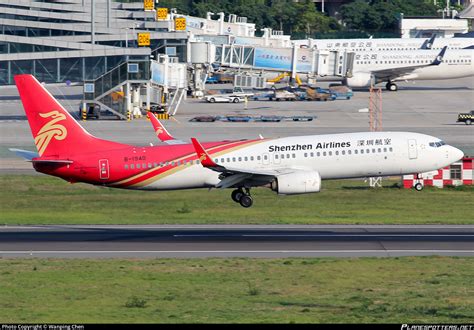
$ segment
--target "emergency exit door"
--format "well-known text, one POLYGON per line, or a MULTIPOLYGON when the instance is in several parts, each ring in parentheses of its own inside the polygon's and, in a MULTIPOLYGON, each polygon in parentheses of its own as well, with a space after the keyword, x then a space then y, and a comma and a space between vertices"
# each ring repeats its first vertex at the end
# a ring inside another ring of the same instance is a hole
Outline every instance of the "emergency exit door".
POLYGON ((109 163, 107 159, 103 159, 99 160, 99 172, 100 170, 99 176, 101 180, 104 180, 109 179, 110 174, 109 171, 109 163))
POLYGON ((409 159, 416 159, 417 157, 417 143, 415 139, 409 139, 408 142, 408 149, 409 159))

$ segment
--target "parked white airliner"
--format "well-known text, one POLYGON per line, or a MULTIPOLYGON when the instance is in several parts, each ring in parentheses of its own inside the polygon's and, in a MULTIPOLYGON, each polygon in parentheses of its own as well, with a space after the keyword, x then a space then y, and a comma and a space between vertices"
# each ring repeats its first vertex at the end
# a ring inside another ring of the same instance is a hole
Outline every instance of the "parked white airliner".
POLYGON ((389 51, 410 50, 427 49, 440 50, 446 46, 450 49, 462 49, 474 45, 474 38, 433 38, 428 39, 420 38, 388 38, 366 39, 312 39, 296 40, 292 41, 298 46, 303 47, 313 48, 321 50, 338 51, 349 51, 362 52, 367 51, 371 52, 376 51, 389 51))
POLYGON ((396 81, 419 80, 430 80, 451 79, 465 77, 474 76, 474 49, 462 49, 450 50, 445 47, 440 51, 429 50, 397 51, 356 52, 352 68, 347 74, 345 82, 349 87, 358 88, 368 87, 385 81, 387 90, 395 91, 399 88, 395 83, 396 81))

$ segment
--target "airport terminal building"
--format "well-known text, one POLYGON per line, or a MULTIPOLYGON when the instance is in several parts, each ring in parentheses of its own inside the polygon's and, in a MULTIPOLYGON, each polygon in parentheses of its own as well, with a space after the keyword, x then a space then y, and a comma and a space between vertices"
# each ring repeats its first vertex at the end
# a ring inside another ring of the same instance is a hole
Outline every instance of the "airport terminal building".
POLYGON ((91 0, 2 0, 0 4, 0 85, 13 84, 13 75, 27 73, 35 75, 41 82, 52 83, 74 81, 83 81, 97 78, 106 72, 129 60, 136 60, 148 63, 151 56, 168 53, 182 62, 186 62, 187 35, 186 31, 175 31, 171 20, 156 20, 156 10, 144 11, 144 2, 126 3, 114 2, 110 0, 94 0, 95 7, 91 5, 91 0), (148 32, 149 46, 138 46, 138 33, 148 32))

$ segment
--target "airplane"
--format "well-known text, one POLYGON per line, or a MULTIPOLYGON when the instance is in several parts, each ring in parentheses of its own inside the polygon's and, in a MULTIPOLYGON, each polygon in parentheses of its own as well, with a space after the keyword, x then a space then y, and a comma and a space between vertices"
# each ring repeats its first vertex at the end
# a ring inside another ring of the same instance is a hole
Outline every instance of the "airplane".
MULTIPOLYGON (((253 205, 250 188, 263 186, 283 195, 315 193, 321 190, 321 180, 381 176, 389 176, 432 171, 447 166, 463 157, 462 151, 445 143, 438 138, 423 134, 406 132, 368 132, 243 140, 231 140, 201 143, 193 137, 191 143, 169 144, 153 146, 136 146, 100 139, 89 134, 32 75, 22 74, 14 77, 38 152, 10 149, 31 162, 36 171, 61 178, 71 183, 80 182, 116 188, 146 190, 167 190, 201 188, 233 188, 231 198, 245 208, 253 205)), ((175 139, 168 133, 163 136, 169 141, 175 139)))
POLYGON ((392 52, 388 51, 374 52, 356 53, 354 59, 353 66, 349 71, 344 79, 344 83, 348 86, 354 88, 363 88, 372 86, 379 83, 386 82, 386 89, 390 91, 397 91, 398 87, 395 82, 399 81, 418 80, 432 80, 449 79, 474 76, 474 49, 466 49, 448 50, 446 45, 440 52, 431 50, 401 51, 392 52))
POLYGON ((312 39, 296 40, 292 41, 298 46, 318 49, 320 50, 360 52, 412 50, 428 49, 436 50, 440 50, 446 46, 450 49, 463 49, 468 47, 474 45, 474 38, 436 38, 433 35, 430 39, 418 38, 390 38, 358 39, 312 39))

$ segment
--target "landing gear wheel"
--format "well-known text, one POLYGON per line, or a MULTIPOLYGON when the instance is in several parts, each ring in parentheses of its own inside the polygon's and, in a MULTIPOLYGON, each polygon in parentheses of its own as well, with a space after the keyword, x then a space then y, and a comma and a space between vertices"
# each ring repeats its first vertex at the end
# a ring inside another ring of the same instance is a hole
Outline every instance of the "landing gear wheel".
POLYGON ((386 84, 386 89, 390 91, 396 91, 398 90, 398 86, 394 83, 389 82, 389 83, 386 84))
POLYGON ((419 191, 423 190, 423 185, 421 183, 417 183, 414 185, 414 189, 417 191, 419 191))
POLYGON ((240 203, 242 207, 248 208, 252 206, 253 204, 253 200, 251 196, 247 195, 243 195, 240 200, 240 203))
POLYGON ((242 190, 238 189, 237 189, 233 191, 231 195, 232 200, 236 202, 237 203, 239 203, 241 199, 244 194, 242 190))

